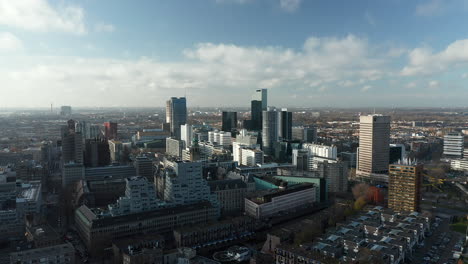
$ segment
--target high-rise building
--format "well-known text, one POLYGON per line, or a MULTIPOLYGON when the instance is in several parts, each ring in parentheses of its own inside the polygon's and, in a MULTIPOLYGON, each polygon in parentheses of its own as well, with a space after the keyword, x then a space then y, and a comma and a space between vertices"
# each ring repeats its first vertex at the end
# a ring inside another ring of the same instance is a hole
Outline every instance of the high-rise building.
POLYGON ((193 135, 193 127, 192 125, 184 124, 185 125, 181 125, 181 139, 184 143, 184 147, 190 147, 193 139, 192 133, 193 135))
POLYGON ((422 180, 422 165, 406 164, 404 162, 400 164, 393 164, 389 166, 389 177, 388 200, 388 207, 396 211, 419 211, 419 207, 421 198, 421 189, 420 191, 422 180))
POLYGON ((60 115, 64 116, 68 116, 72 114, 72 110, 71 106, 61 106, 61 108, 60 115))
POLYGON ((117 139, 118 124, 114 122, 104 122, 104 135, 107 140, 112 140, 117 139))
POLYGON ((256 90, 253 96, 252 100, 259 101, 263 102, 262 103, 262 111, 266 111, 268 106, 267 93, 267 89, 260 89, 256 90))
POLYGON ((300 140, 307 143, 313 143, 317 142, 317 128, 313 127, 308 127, 298 126, 296 127, 292 127, 292 139, 295 140, 300 140))
POLYGON ((248 128, 252 130, 258 131, 262 129, 262 101, 254 100, 252 100, 251 103, 251 119, 250 126, 252 127, 248 128))
POLYGON ((83 164, 83 142, 81 133, 73 133, 67 132, 62 135, 62 160, 64 164, 69 163, 74 163, 83 164))
POLYGON ((85 139, 84 165, 87 167, 95 167, 106 166, 110 164, 110 150, 109 146, 108 141, 101 139, 98 138, 94 139, 85 139))
POLYGON ((171 100, 167 100, 166 103, 166 123, 170 124, 171 123, 172 109, 172 102, 171 100))
POLYGON ((182 125, 186 124, 187 120, 187 115, 186 98, 184 97, 176 98, 178 97, 172 97, 168 102, 166 105, 166 109, 167 108, 169 102, 170 107, 169 111, 168 111, 166 110, 166 116, 168 112, 170 113, 170 126, 171 136, 176 139, 181 139, 181 125, 182 125))
POLYGON ((264 156, 263 151, 259 150, 260 149, 246 148, 241 148, 240 151, 241 151, 242 159, 240 165, 253 167, 257 165, 258 164, 263 164, 264 160, 264 156))
POLYGON ((292 112, 288 112, 287 109, 282 109, 278 114, 278 126, 279 124, 278 133, 278 137, 284 140, 291 140, 292 138, 292 112))
POLYGON ((448 134, 444 136, 444 146, 443 153, 446 157, 453 158, 461 158, 463 157, 464 145, 464 135, 460 133, 448 133, 448 134))
POLYGON ((337 161, 339 162, 332 162, 324 161, 318 163, 316 171, 317 171, 320 178, 324 178, 327 182, 328 192, 334 193, 339 192, 348 192, 348 171, 349 167, 347 162, 337 161))
POLYGON ((147 178, 149 182, 150 181, 153 181, 153 163, 151 159, 145 156, 137 156, 134 161, 134 166, 136 170, 137 176, 141 176, 147 178))
POLYGON ((68 163, 63 165, 62 174, 62 187, 70 186, 70 185, 75 183, 83 179, 84 179, 84 168, 83 164, 73 163, 68 163))
POLYGON ((86 121, 80 121, 75 124, 75 131, 81 133, 84 139, 95 139, 101 136, 101 133, 99 127, 100 126, 88 124, 90 123, 86 121))
POLYGON ((222 131, 231 132, 231 133, 236 131, 237 127, 237 112, 227 112, 223 111, 222 114, 222 131))
POLYGON ((167 138, 166 141, 166 154, 170 156, 177 157, 181 157, 182 155, 183 145, 184 145, 183 141, 177 139, 171 138, 167 138))
POLYGON ((268 110, 267 111, 263 111, 263 115, 262 120, 263 118, 262 140, 262 147, 265 154, 271 155, 273 152, 274 143, 278 140, 278 112, 273 108, 268 108, 268 110))
POLYGON ((401 144, 390 144, 389 163, 390 164, 391 164, 404 160, 406 157, 406 152, 405 145, 401 144))
POLYGON ((390 116, 374 115, 368 115, 366 116, 360 116, 360 122, 359 143, 358 156, 357 173, 366 174, 369 176, 372 174, 385 174, 388 172, 389 158, 390 125, 390 116))

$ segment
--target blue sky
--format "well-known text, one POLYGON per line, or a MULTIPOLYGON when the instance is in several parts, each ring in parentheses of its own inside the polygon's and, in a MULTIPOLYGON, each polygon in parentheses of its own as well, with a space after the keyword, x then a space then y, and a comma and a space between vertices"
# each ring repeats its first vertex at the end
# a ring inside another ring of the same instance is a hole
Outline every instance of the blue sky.
POLYGON ((5 99, 0 107, 44 107, 50 104, 81 106, 162 106, 168 97, 187 94, 189 106, 248 106, 253 89, 268 88, 270 104, 277 106, 341 107, 416 106, 465 106, 468 93, 468 0, 383 1, 287 0, 181 0, 127 1, 93 0, 72 1, 56 0, 0 0, 0 91, 5 99))

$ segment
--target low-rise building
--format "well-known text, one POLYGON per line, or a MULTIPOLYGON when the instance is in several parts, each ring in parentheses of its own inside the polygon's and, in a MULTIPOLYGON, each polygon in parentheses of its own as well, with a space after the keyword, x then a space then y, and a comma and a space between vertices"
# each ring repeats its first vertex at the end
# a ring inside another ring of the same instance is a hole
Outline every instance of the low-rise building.
POLYGON ((29 264, 40 263, 63 264, 61 263, 70 264, 75 264, 75 249, 70 243, 66 243, 62 244, 46 247, 30 249, 11 253, 10 256, 10 263, 20 263, 29 264))
POLYGON ((293 186, 283 190, 284 189, 273 190, 269 191, 265 194, 251 198, 245 198, 245 210, 246 214, 258 219, 268 218, 282 212, 286 212, 304 206, 313 206, 313 204, 317 202, 316 197, 316 188, 314 184, 307 183, 299 185, 293 186))

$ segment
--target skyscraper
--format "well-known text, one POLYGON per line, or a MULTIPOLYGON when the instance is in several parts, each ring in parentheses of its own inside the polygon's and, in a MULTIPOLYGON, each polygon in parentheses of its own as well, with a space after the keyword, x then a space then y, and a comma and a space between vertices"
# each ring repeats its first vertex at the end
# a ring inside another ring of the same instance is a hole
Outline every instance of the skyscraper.
MULTIPOLYGON (((187 120, 187 115, 186 98, 184 97, 176 98, 178 97, 173 97, 167 102, 169 102, 170 108, 169 110, 170 114, 170 126, 171 136, 179 140, 181 139, 181 125, 182 125, 186 124, 187 120)), ((167 105, 166 103, 166 107, 167 109, 167 105)))
POLYGON ((259 89, 257 90, 256 90, 253 96, 252 101, 261 101, 262 103, 262 108, 261 106, 262 111, 266 111, 268 106, 267 93, 267 89, 259 89))
POLYGON ((170 125, 172 113, 172 104, 171 100, 167 100, 166 103, 166 123, 169 123, 170 125))
POLYGON ((227 112, 223 111, 222 114, 222 131, 229 132, 235 132, 237 127, 237 112, 227 112))
POLYGON ((112 140, 117 139, 118 124, 114 122, 104 122, 104 135, 107 140, 112 140))
POLYGON ((72 114, 72 110, 71 106, 61 106, 61 108, 60 115, 64 116, 68 116, 72 114))
POLYGON ((137 156, 134 161, 134 166, 136 170, 137 176, 141 176, 146 178, 149 182, 153 182, 153 164, 151 159, 145 156, 137 156))
POLYGON ((253 130, 258 131, 262 129, 262 102, 260 101, 254 100, 252 101, 251 102, 251 128, 249 129, 253 130))
POLYGON ((278 133, 278 137, 285 140, 291 140, 292 138, 292 112, 288 112, 287 109, 282 109, 282 111, 278 112, 278 126, 279 124, 278 133))
POLYGON ((184 147, 190 147, 192 143, 193 135, 192 137, 193 131, 193 127, 192 125, 184 124, 185 125, 181 125, 181 139, 184 143, 184 147))
POLYGON ((69 132, 64 133, 62 136, 62 159, 64 164, 68 163, 72 163, 83 164, 83 142, 81 133, 77 133, 69 131, 69 132))
POLYGON ((420 191, 422 179, 421 173, 422 171, 422 165, 416 165, 404 163, 400 164, 393 164, 389 166, 389 177, 388 200, 388 207, 396 211, 418 211, 421 198, 421 191, 420 191))
POLYGON ((268 110, 267 111, 263 111, 263 116, 262 143, 263 151, 267 154, 271 155, 273 152, 274 143, 278 140, 278 112, 273 108, 268 108, 268 110))
POLYGON ((93 139, 85 139, 85 148, 84 163, 86 167, 98 167, 105 166, 110 164, 110 151, 108 141, 98 138, 93 139))
POLYGON ((374 115, 360 116, 360 122, 359 143, 357 167, 357 173, 363 176, 368 176, 372 178, 371 174, 385 174, 388 172, 389 158, 390 125, 390 116, 374 115))

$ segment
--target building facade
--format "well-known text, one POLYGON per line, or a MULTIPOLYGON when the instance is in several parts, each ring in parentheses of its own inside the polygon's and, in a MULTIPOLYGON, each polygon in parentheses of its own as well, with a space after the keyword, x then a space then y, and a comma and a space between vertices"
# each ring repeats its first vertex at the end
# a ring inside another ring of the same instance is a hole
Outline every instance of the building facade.
POLYGON ((422 165, 398 164, 393 164, 389 166, 389 177, 388 200, 388 207, 396 211, 419 211, 419 209, 421 198, 422 170, 422 165))
POLYGON ((357 173, 368 174, 366 175, 377 174, 385 174, 388 172, 389 158, 390 122, 390 116, 374 115, 369 115, 365 116, 361 116, 360 120, 359 143, 357 173))

